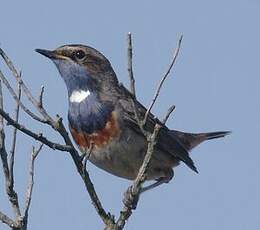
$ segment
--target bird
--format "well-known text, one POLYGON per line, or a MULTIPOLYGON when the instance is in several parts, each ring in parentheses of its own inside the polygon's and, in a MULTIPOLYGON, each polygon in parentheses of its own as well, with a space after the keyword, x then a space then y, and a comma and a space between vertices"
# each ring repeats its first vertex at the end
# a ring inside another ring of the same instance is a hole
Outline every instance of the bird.
MULTIPOLYGON (((130 180, 135 179, 141 166, 146 153, 147 145, 146 139, 135 117, 135 111, 132 103, 134 102, 136 111, 143 116, 147 110, 133 95, 123 84, 119 83, 118 79, 109 60, 100 52, 92 47, 79 44, 62 45, 54 50, 36 49, 37 52, 45 56, 53 61, 66 85, 68 94, 68 119, 69 129, 74 140, 82 153, 86 153, 91 147, 91 153, 88 159, 96 166, 116 176, 130 180)), ((173 169, 183 161, 192 171, 199 173, 190 155, 191 150, 204 141, 223 137, 230 133, 229 131, 223 131, 203 133, 189 133, 171 129, 163 124, 160 130, 154 152, 147 173, 147 180, 153 181, 150 185, 143 187, 142 191, 146 191, 172 180, 174 173, 173 169)), ((148 116, 145 128, 148 132, 152 132, 156 123, 160 122, 151 112, 148 116)))

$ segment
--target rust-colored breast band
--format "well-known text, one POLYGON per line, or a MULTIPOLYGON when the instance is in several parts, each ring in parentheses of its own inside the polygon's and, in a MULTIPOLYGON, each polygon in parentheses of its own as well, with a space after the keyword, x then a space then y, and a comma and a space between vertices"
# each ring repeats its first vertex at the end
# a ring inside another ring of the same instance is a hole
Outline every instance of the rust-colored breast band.
POLYGON ((121 131, 118 123, 117 114, 113 111, 110 118, 103 129, 93 133, 89 134, 83 131, 84 132, 78 132, 72 127, 70 127, 71 133, 75 141, 83 151, 86 149, 90 148, 91 144, 93 144, 95 149, 96 148, 102 148, 104 147, 112 141, 115 137, 119 136, 119 135, 121 131))

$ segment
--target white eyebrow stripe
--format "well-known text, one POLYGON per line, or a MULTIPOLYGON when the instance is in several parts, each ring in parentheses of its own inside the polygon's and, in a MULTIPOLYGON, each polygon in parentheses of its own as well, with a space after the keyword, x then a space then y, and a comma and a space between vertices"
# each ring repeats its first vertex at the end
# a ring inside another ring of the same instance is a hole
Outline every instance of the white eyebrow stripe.
POLYGON ((69 99, 70 99, 70 102, 80 103, 81 102, 84 100, 91 94, 89 90, 86 91, 82 90, 76 90, 72 92, 69 99))

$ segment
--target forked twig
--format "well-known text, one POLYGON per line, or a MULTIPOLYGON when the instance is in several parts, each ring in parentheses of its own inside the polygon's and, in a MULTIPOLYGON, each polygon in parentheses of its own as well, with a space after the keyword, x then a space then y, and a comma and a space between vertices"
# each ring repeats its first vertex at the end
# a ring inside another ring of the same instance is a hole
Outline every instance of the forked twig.
POLYGON ((43 145, 42 143, 37 150, 35 147, 33 147, 31 155, 31 157, 29 169, 29 180, 27 188, 26 197, 24 212, 24 217, 23 217, 25 222, 27 222, 28 218, 28 214, 31 202, 32 197, 32 193, 34 184, 34 169, 35 161, 38 155, 42 149, 43 145))
MULTIPOLYGON (((13 130, 13 137, 11 146, 10 155, 9 163, 10 171, 10 187, 13 187, 14 185, 14 159, 16 147, 17 132, 17 128, 14 127, 13 130)), ((16 104, 15 113, 15 120, 17 123, 19 119, 19 115, 20 107, 19 103, 16 104)), ((18 94, 18 99, 20 102, 21 96, 21 87, 19 83, 17 88, 18 94)))
POLYGON ((175 109, 175 105, 173 105, 170 107, 169 108, 166 114, 164 119, 162 120, 162 124, 166 124, 167 121, 171 114, 175 109))
POLYGON ((14 228, 18 225, 14 222, 16 221, 14 221, 9 217, 7 215, 0 211, 0 221, 2 221, 2 223, 7 224, 9 227, 14 228))
MULTIPOLYGON (((138 202, 138 198, 141 192, 142 186, 146 179, 147 175, 147 171, 149 167, 154 149, 157 142, 159 132, 161 128, 167 121, 170 115, 174 110, 176 106, 171 106, 163 119, 161 123, 156 123, 152 133, 150 133, 144 129, 148 117, 160 93, 160 91, 173 66, 175 62, 179 52, 182 39, 182 35, 178 42, 178 44, 171 63, 168 69, 160 81, 154 96, 144 116, 143 121, 139 118, 137 109, 134 100, 132 101, 133 107, 135 113, 135 117, 140 128, 147 140, 147 150, 141 167, 140 168, 136 178, 133 183, 133 185, 127 190, 129 191, 126 196, 127 201, 124 206, 117 221, 115 229, 119 230, 123 229, 128 218, 132 215, 132 211, 135 207, 134 202, 138 202)), ((135 88, 133 80, 132 82, 133 73, 129 72, 129 77, 131 85, 131 89, 135 88)), ((132 54, 128 54, 128 58, 132 58, 132 54)), ((128 35, 128 39, 131 40, 131 36, 128 35)), ((132 60, 127 62, 132 64, 132 60)), ((131 45, 131 42, 128 42, 128 45, 131 45)), ((128 49, 128 51, 132 49, 128 49)))
POLYGON ((127 36, 128 46, 128 50, 127 54, 128 58, 128 74, 130 81, 130 86, 131 92, 135 100, 136 97, 135 82, 135 80, 133 74, 133 66, 132 59, 133 55, 132 42, 132 36, 130 32, 129 32, 127 36))
MULTIPOLYGON (((11 86, 8 81, 5 77, 1 71, 0 72, 0 78, 3 82, 14 99, 19 106, 30 116, 34 119, 40 122, 45 123, 46 123, 46 120, 45 120, 41 118, 35 114, 30 110, 21 102, 16 94, 14 89, 11 86)), ((21 88, 21 85, 18 80, 18 84, 20 85, 21 88)))
POLYGON ((43 106, 43 98, 44 90, 44 86, 41 86, 41 90, 39 96, 39 100, 38 105, 41 109, 43 106))
MULTIPOLYGON (((0 116, 0 155, 2 163, 5 178, 6 188, 6 192, 13 209, 17 219, 18 218, 22 215, 21 214, 19 206, 18 198, 17 194, 14 189, 13 184, 11 184, 10 177, 10 169, 8 163, 8 159, 7 152, 5 146, 5 136, 4 125, 4 121, 2 116, 0 116)), ((0 82, 0 109, 3 109, 3 99, 2 84, 0 80, 0 82)), ((4 218, 7 220, 8 220, 7 215, 2 214, 0 217, 4 218)), ((2 219, 1 219, 2 221, 4 220, 2 219)))
POLYGON ((149 115, 160 93, 160 91, 165 81, 169 75, 176 61, 180 50, 183 37, 182 35, 181 35, 178 41, 177 48, 176 48, 174 53, 173 58, 170 65, 168 69, 164 75, 161 79, 157 87, 157 89, 153 98, 145 114, 144 118, 143 123, 146 123, 148 115, 149 115))
POLYGON ((22 79, 20 75, 14 66, 11 60, 10 59, 0 47, 0 54, 7 65, 18 83, 20 84, 22 89, 24 93, 27 97, 28 99, 35 107, 44 118, 48 124, 52 126, 55 130, 56 126, 54 125, 56 124, 54 120, 51 117, 46 111, 43 107, 38 107, 39 103, 33 96, 31 92, 25 84, 22 79))
POLYGON ((8 123, 8 125, 11 125, 27 135, 38 141, 42 142, 44 144, 53 149, 57 149, 63 151, 67 151, 67 152, 72 150, 72 146, 59 144, 60 143, 55 143, 49 140, 44 136, 40 133, 38 134, 34 132, 12 119, 5 111, 0 108, 0 114, 8 123))

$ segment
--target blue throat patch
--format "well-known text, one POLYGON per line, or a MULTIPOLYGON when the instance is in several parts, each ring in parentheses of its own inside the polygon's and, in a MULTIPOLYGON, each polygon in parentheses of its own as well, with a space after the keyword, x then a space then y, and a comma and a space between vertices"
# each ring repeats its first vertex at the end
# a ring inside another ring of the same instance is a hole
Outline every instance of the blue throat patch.
POLYGON ((77 131, 78 132, 84 132, 88 134, 91 134, 103 129, 106 125, 107 121, 110 119, 113 108, 111 105, 101 103, 97 97, 94 93, 91 93, 88 97, 81 102, 80 103, 72 102, 69 103, 69 108, 68 119, 71 127, 77 131))
POLYGON ((114 109, 112 105, 104 102, 101 102, 97 94, 100 89, 97 88, 97 83, 95 79, 90 74, 85 67, 79 65, 72 61, 55 59, 54 62, 58 69, 67 87, 69 98, 74 90, 78 91, 83 90, 92 92, 86 98, 79 103, 75 102, 69 102, 69 107, 68 118, 70 126, 78 132, 84 132, 90 134, 103 129, 110 118, 111 114, 114 109))
POLYGON ((61 60, 56 59, 58 60, 54 60, 54 62, 58 69, 67 87, 69 96, 74 90, 80 90, 80 89, 84 90, 97 91, 97 85, 94 79, 90 75, 86 68, 75 63, 71 61, 61 60))

